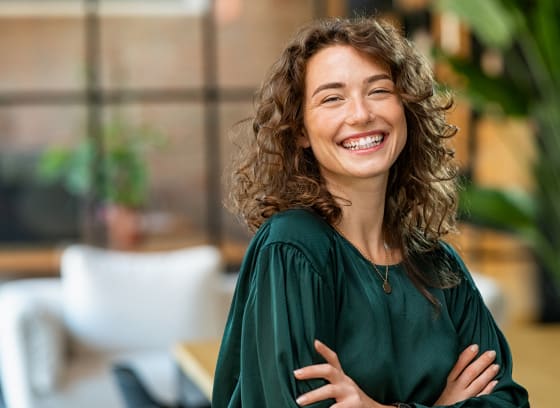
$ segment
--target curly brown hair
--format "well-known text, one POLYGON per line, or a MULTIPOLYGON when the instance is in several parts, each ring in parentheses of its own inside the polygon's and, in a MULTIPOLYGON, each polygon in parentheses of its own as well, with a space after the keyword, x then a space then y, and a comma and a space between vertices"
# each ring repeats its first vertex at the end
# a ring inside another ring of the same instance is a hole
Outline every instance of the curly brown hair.
POLYGON ((309 59, 320 50, 331 45, 349 45, 388 66, 404 106, 408 132, 407 144, 390 171, 384 218, 384 234, 391 245, 401 247, 406 260, 411 255, 425 252, 434 248, 441 237, 454 229, 457 202, 456 191, 456 166, 453 161, 453 151, 447 147, 446 140, 457 133, 457 128, 447 123, 445 115, 452 105, 450 96, 436 93, 436 85, 430 65, 394 25, 380 19, 359 17, 355 19, 336 18, 314 21, 306 25, 294 36, 270 70, 256 96, 256 114, 252 121, 252 137, 235 164, 235 169, 232 173, 229 208, 243 217, 251 230, 255 230, 274 213, 296 207, 312 209, 333 225, 337 224, 341 216, 341 209, 327 189, 320 173, 318 164, 310 148, 301 148, 298 140, 303 131, 303 108, 306 65, 309 59))

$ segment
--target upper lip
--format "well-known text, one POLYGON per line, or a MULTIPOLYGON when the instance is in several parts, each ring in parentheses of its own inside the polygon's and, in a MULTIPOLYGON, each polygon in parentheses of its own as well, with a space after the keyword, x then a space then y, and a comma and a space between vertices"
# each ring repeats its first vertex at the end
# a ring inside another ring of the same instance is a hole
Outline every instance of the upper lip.
POLYGON ((379 130, 374 130, 352 134, 345 137, 339 142, 339 144, 343 144, 344 142, 349 140, 352 139, 357 139, 369 136, 374 136, 379 135, 386 136, 388 132, 381 130, 377 129, 379 130))

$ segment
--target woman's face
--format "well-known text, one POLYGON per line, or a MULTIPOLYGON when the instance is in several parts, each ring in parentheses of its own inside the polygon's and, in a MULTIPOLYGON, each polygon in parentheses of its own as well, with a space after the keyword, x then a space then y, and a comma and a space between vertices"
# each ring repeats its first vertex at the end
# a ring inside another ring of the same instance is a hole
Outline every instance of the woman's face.
POLYGON ((383 64, 349 46, 343 45, 332 45, 321 50, 311 57, 307 63, 305 79, 304 114, 304 122, 305 134, 302 140, 303 147, 311 147, 326 181, 344 185, 362 180, 378 179, 387 180, 389 170, 400 154, 406 142, 407 136, 407 128, 404 109, 401 99, 395 91, 395 86, 388 68, 383 64))

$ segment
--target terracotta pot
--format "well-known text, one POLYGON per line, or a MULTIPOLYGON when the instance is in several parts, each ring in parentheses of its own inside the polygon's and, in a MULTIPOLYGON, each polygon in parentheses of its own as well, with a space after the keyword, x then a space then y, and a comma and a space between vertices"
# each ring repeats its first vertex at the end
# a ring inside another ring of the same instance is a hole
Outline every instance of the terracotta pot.
POLYGON ((114 204, 110 204, 105 207, 104 212, 105 221, 107 229, 108 247, 121 250, 130 250, 139 245, 143 237, 140 211, 136 209, 114 204))

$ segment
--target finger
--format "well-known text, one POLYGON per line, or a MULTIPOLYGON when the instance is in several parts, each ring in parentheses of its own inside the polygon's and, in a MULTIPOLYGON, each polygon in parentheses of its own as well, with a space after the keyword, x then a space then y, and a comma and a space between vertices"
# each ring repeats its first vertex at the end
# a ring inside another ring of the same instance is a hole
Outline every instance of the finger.
POLYGON ((316 379, 320 378, 327 379, 330 383, 335 378, 338 373, 338 369, 334 368, 332 365, 324 363, 326 364, 317 364, 308 366, 295 370, 294 371, 294 375, 297 379, 301 380, 316 379))
POLYGON ((325 358, 326 361, 334 367, 340 370, 342 370, 337 354, 327 346, 319 340, 315 340, 314 343, 315 348, 320 355, 325 358))
POLYGON ((336 399, 336 387, 331 384, 327 384, 323 386, 301 395, 296 399, 296 403, 301 406, 305 406, 321 401, 329 399, 336 399))
POLYGON ((486 388, 488 384, 492 382, 496 376, 499 370, 499 364, 493 364, 488 367, 475 379, 472 382, 468 387, 468 391, 473 394, 477 394, 481 392, 486 388))
POLYGON ((459 356, 457 361, 448 376, 448 380, 455 381, 460 375, 468 365, 476 356, 479 349, 478 345, 474 344, 465 349, 459 356))
POLYGON ((477 397, 490 394, 493 390, 497 384, 499 382, 496 380, 489 382, 488 384, 480 393, 476 395, 477 397))
POLYGON ((466 387, 470 386, 471 383, 475 380, 492 364, 495 359, 496 355, 495 351, 491 350, 484 353, 473 362, 466 367, 457 380, 466 387))

